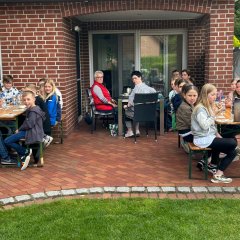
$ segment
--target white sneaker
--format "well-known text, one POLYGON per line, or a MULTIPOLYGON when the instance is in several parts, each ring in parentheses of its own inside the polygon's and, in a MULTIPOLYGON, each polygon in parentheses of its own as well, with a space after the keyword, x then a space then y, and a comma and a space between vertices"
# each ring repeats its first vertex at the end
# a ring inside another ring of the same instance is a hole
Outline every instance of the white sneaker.
POLYGON ((134 136, 133 131, 129 131, 125 134, 125 138, 129 138, 134 136))
POLYGON ((43 141, 44 147, 48 147, 51 143, 53 141, 53 137, 52 137, 48 135, 46 135, 43 139, 43 141))
POLYGON ((216 183, 231 183, 232 181, 232 179, 230 178, 228 178, 223 175, 214 175, 212 179, 211 178, 211 182, 216 183))
POLYGON ((29 149, 28 153, 24 156, 21 158, 22 163, 23 161, 23 165, 21 169, 21 170, 25 170, 28 166, 30 159, 30 157, 32 153, 32 149, 29 149))
POLYGON ((136 136, 140 136, 140 131, 138 130, 136 130, 136 136))

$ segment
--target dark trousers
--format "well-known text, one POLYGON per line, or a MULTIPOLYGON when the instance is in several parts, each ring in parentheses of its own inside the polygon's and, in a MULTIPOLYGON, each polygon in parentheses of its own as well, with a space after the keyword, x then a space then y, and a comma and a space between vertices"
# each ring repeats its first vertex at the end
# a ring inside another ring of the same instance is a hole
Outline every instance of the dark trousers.
POLYGON ((212 149, 211 154, 212 152, 212 158, 211 163, 214 164, 218 165, 218 169, 222 171, 223 171, 229 166, 232 161, 236 156, 236 152, 235 149, 237 145, 237 140, 234 138, 215 138, 209 147, 210 148, 212 149), (226 156, 220 160, 219 157, 220 152, 226 154, 226 156))

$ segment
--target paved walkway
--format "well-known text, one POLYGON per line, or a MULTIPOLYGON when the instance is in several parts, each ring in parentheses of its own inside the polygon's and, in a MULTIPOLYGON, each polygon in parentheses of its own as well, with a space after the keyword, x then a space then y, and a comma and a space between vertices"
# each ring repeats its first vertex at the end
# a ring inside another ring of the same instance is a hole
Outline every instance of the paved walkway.
MULTIPOLYGON (((46 149, 44 158, 45 164, 43 168, 27 168, 24 172, 17 168, 0 168, 0 203, 4 204, 4 198, 6 203, 12 196, 14 201, 18 199, 14 197, 27 196, 34 200, 33 194, 43 194, 42 200, 48 197, 48 193, 54 191, 60 191, 59 196, 64 196, 62 190, 70 190, 76 194, 66 194, 69 195, 83 195, 78 193, 78 189, 88 189, 88 195, 92 189, 103 189, 101 194, 110 194, 103 188, 113 187, 115 190, 111 194, 124 194, 117 191, 118 187, 128 187, 129 191, 126 195, 139 193, 132 189, 135 187, 141 187, 145 190, 139 194, 146 194, 149 196, 148 187, 152 188, 159 187, 159 191, 155 192, 158 196, 162 196, 164 187, 170 187, 175 191, 165 192, 167 194, 173 193, 180 194, 182 189, 187 191, 185 194, 195 193, 195 186, 199 189, 205 189, 201 194, 211 193, 211 187, 218 187, 217 193, 222 194, 227 192, 237 196, 240 192, 240 178, 234 178, 232 184, 214 184, 207 180, 202 180, 204 174, 193 167, 193 176, 198 179, 189 180, 187 175, 188 155, 181 149, 177 148, 177 137, 176 133, 168 133, 158 138, 158 142, 154 142, 154 135, 152 132, 148 138, 142 132, 142 136, 138 140, 137 144, 134 144, 133 139, 124 139, 120 137, 110 137, 108 131, 100 127, 94 134, 90 134, 89 128, 83 121, 78 128, 65 139, 64 144, 53 144, 46 149)), ((233 163, 226 172, 226 176, 240 176, 240 160, 233 163)))

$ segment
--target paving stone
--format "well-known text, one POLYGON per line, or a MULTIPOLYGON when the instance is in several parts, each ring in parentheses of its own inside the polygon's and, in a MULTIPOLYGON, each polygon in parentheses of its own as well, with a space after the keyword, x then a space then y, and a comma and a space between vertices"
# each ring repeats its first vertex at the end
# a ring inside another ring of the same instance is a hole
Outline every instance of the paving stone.
POLYGON ((23 202, 27 201, 32 200, 30 195, 19 195, 21 196, 16 196, 15 198, 17 202, 23 202))
POLYGON ((205 187, 192 187, 193 192, 198 193, 203 193, 208 192, 208 189, 205 187))
POLYGON ((94 188, 90 188, 89 191, 91 193, 103 193, 103 188, 99 187, 92 187, 94 188))
POLYGON ((209 192, 212 193, 222 193, 223 192, 221 187, 207 187, 209 192))
POLYGON ((45 193, 47 194, 46 195, 49 197, 60 197, 61 195, 61 191, 49 191, 45 193))
POLYGON ((161 188, 159 187, 147 187, 147 192, 151 193, 160 192, 161 192, 161 188))
POLYGON ((8 197, 10 198, 6 198, 0 199, 0 204, 3 205, 10 204, 11 203, 15 203, 15 201, 13 197, 8 197))
POLYGON ((237 192, 235 188, 233 187, 222 187, 223 191, 227 193, 236 193, 237 192))
POLYGON ((191 191, 190 187, 177 187, 178 192, 183 193, 190 193, 191 191))
POLYGON ((69 189, 65 190, 61 190, 61 192, 63 196, 76 195, 77 194, 75 190, 73 189, 69 189))
POLYGON ((129 193, 130 192, 130 188, 128 187, 117 187, 116 190, 117 193, 129 193))
POLYGON ((77 194, 82 194, 80 195, 85 194, 89 194, 89 189, 87 188, 78 188, 80 189, 76 189, 77 194))
POLYGON ((103 190, 104 188, 104 192, 109 193, 111 193, 116 191, 116 188, 114 187, 104 187, 103 190))
POLYGON ((131 190, 131 192, 137 192, 144 193, 145 191, 145 187, 132 187, 131 190))
POLYGON ((47 198, 47 195, 43 192, 38 192, 40 193, 31 194, 32 198, 37 199, 47 198))
POLYGON ((161 187, 162 191, 165 192, 176 192, 176 188, 174 187, 161 187))

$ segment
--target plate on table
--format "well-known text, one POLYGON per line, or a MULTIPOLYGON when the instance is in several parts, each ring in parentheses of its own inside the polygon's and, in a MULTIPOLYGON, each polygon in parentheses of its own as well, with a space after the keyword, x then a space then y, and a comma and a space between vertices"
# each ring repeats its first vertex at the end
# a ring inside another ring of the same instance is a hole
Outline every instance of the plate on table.
POLYGON ((18 108, 21 109, 25 109, 27 107, 24 105, 19 105, 18 108))
POLYGON ((222 118, 217 118, 216 121, 222 123, 230 122, 230 119, 222 118))

